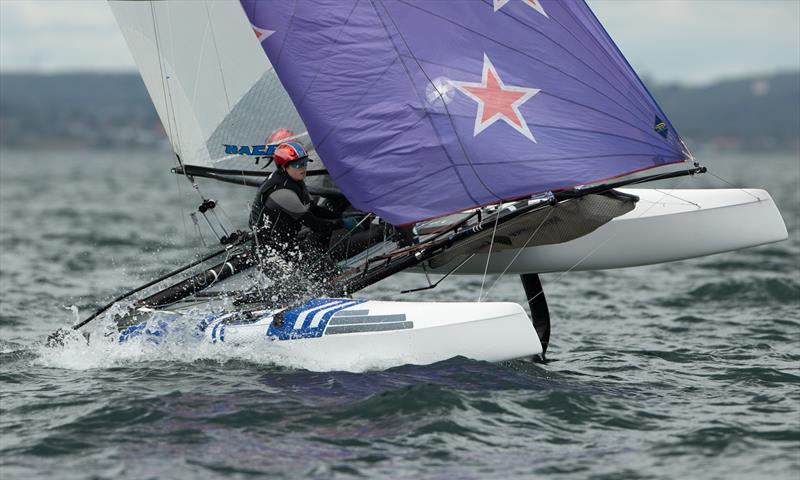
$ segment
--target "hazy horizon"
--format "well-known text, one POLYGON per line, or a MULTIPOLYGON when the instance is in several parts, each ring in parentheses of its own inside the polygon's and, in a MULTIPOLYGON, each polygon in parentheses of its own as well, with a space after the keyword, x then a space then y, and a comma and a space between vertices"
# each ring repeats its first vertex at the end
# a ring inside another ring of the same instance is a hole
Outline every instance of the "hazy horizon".
MULTIPOLYGON (((800 67, 757 72, 758 71, 748 72, 715 78, 702 82, 696 82, 676 80, 666 81, 646 75, 641 75, 644 81, 648 84, 653 83, 660 86, 681 86, 693 88, 700 88, 724 82, 767 78, 785 74, 800 74, 800 67)), ((47 76, 70 75, 80 75, 84 74, 93 75, 139 75, 139 71, 134 68, 116 69, 118 70, 110 69, 103 70, 86 68, 87 69, 68 69, 48 71, 44 70, 0 70, 0 76, 7 75, 30 75, 47 76)))

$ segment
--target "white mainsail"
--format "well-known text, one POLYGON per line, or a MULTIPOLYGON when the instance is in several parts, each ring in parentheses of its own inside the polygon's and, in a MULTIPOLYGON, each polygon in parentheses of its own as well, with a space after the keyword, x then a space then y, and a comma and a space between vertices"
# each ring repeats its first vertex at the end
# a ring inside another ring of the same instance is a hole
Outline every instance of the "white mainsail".
POLYGON ((123 1, 110 0, 109 4, 130 49, 158 114, 175 151, 184 164, 211 167, 243 168, 254 163, 256 156, 231 155, 224 145, 247 146, 263 144, 272 131, 282 128, 304 133, 305 127, 258 43, 271 33, 252 28, 238 1, 212 1, 204 0, 180 2, 156 1, 123 1))

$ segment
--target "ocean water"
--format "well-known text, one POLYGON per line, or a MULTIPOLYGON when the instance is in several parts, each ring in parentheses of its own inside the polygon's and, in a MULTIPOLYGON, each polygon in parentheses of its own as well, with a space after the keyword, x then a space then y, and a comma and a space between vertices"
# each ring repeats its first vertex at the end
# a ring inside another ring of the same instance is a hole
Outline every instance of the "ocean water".
MULTIPOLYGON (((732 185, 767 188, 776 200, 791 235, 787 242, 675 263, 620 270, 542 275, 554 323, 547 365, 518 361, 495 364, 455 358, 432 365, 358 371, 312 371, 255 355, 173 348, 108 351, 74 344, 61 350, 42 347, 46 334, 85 316, 117 294, 187 261, 202 243, 188 214, 200 201, 185 181, 168 173, 171 157, 163 152, 4 152, 0 152, 0 478, 249 478, 254 476, 333 478, 800 478, 800 159, 797 155, 700 152, 697 158, 732 185)), ((370 298, 452 301, 477 299, 481 277, 453 277, 436 289, 409 297, 397 292, 423 283, 423 277, 402 273, 360 294, 370 298)), ((243 225, 252 188, 202 183, 203 193, 221 201, 221 217, 230 225, 243 225)), ((525 302, 517 277, 505 276, 491 292, 489 300, 525 302)), ((727 187, 727 183, 708 175, 669 182, 678 188, 727 187)))

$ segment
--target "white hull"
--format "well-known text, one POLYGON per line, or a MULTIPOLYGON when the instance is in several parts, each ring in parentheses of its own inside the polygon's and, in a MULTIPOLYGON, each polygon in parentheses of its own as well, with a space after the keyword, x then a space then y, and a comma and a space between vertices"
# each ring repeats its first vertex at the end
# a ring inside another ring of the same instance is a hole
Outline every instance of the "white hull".
POLYGON ((407 364, 429 364, 458 356, 493 362, 533 356, 543 351, 530 319, 521 306, 515 303, 486 302, 482 303, 398 302, 368 301, 348 299, 319 299, 283 314, 282 323, 275 324, 273 313, 266 311, 253 312, 248 316, 238 312, 220 313, 200 318, 189 309, 172 311, 153 311, 146 324, 129 327, 120 334, 119 342, 128 342, 140 336, 148 340, 167 341, 181 318, 191 318, 203 326, 194 335, 197 340, 225 348, 240 348, 251 353, 255 351, 284 364, 317 370, 362 370, 366 368, 385 368, 407 364))
MULTIPOLYGON (((611 269, 663 263, 741 249, 785 240, 788 235, 782 218, 770 195, 762 189, 704 189, 688 190, 618 189, 641 198, 633 210, 612 220, 588 235, 564 243, 509 250, 493 253, 488 264, 488 273, 499 273, 508 268, 507 272, 512 274, 611 269)), ((486 267, 487 254, 477 254, 458 269, 456 274, 483 274, 486 267)), ((457 264, 456 260, 436 270, 444 274, 457 264)))

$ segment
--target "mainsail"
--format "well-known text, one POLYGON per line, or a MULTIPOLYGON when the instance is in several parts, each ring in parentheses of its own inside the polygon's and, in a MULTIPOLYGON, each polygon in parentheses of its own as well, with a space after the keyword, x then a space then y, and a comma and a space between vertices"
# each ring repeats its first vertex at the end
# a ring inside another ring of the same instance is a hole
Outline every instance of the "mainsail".
POLYGON ((583 0, 488 0, 468 2, 386 0, 316 1, 306 0, 240 1, 253 27, 271 34, 260 43, 300 114, 334 181, 355 207, 375 213, 393 224, 406 224, 478 206, 598 182, 691 159, 689 153, 672 125, 583 0))
POLYGON ((264 41, 269 33, 250 26, 238 3, 230 1, 114 1, 109 3, 136 63, 173 147, 184 165, 221 168, 257 168, 258 146, 263 146, 270 133, 280 128, 286 128, 298 133, 306 132, 302 122, 259 45, 259 40, 264 41))

